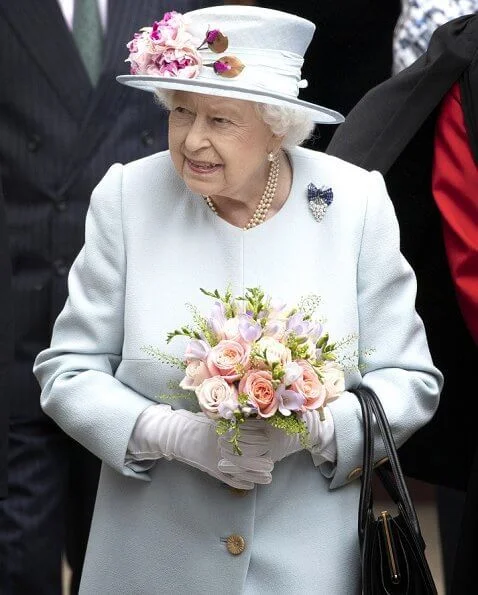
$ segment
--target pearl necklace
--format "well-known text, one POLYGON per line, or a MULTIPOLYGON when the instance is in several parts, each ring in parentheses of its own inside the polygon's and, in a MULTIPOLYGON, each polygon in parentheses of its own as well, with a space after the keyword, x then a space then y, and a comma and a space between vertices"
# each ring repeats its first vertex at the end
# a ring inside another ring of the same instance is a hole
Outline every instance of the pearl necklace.
MULTIPOLYGON (((267 182, 261 198, 251 218, 243 230, 248 230, 264 222, 274 198, 277 189, 279 172, 280 167, 278 157, 275 155, 271 161, 267 182)), ((204 198, 207 204, 212 211, 217 214, 217 210, 210 196, 205 195, 204 198)))

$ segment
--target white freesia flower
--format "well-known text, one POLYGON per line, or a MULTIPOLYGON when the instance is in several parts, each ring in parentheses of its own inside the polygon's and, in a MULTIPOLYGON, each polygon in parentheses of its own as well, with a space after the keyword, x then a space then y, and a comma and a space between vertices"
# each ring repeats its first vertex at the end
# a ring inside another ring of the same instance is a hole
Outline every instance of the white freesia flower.
POLYGON ((257 343, 257 348, 261 354, 265 353, 266 360, 270 366, 275 363, 279 363, 285 366, 287 364, 291 362, 292 358, 290 349, 272 337, 262 337, 257 343))
POLYGON ((236 340, 240 335, 239 329, 240 319, 235 317, 226 320, 222 330, 223 330, 223 334, 225 339, 236 340))
POLYGON ((287 303, 276 299, 271 299, 270 303, 269 320, 275 320, 286 321, 290 313, 290 309, 287 305, 287 303))
POLYGON ((286 387, 297 381, 302 375, 302 368, 295 362, 291 362, 286 364, 284 368, 285 374, 282 381, 286 387))
POLYGON ((238 408, 238 401, 237 396, 232 390, 229 396, 224 400, 219 403, 218 408, 218 413, 220 417, 224 419, 231 420, 235 417, 235 412, 238 408))

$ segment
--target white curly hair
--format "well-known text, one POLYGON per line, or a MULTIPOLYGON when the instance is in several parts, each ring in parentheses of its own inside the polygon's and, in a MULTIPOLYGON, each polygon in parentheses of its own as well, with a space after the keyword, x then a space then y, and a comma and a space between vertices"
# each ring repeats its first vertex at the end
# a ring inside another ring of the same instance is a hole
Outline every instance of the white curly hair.
MULTIPOLYGON (((258 114, 262 119, 270 128, 273 134, 283 138, 282 145, 285 148, 292 148, 301 144, 311 136, 315 128, 315 124, 305 111, 284 106, 256 102, 255 107, 258 114)), ((174 92, 173 90, 156 90, 155 97, 158 103, 167 110, 171 110, 174 92)))

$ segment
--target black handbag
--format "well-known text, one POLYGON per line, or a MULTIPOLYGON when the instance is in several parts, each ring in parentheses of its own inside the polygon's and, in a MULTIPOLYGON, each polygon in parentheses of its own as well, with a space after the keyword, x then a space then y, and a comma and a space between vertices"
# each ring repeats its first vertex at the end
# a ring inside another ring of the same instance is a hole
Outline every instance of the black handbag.
POLYGON ((373 391, 361 386, 353 391, 360 402, 363 417, 364 441, 362 480, 359 506, 358 525, 362 572, 362 595, 438 595, 425 555, 425 543, 421 534, 418 518, 407 488, 398 458, 394 441, 385 412, 380 401, 373 391), (398 511, 395 516, 384 510, 376 517, 373 508, 372 480, 374 475, 379 477, 386 491, 395 503, 398 511), (374 470, 374 429, 373 416, 382 439, 389 462, 390 471, 380 467, 374 470))

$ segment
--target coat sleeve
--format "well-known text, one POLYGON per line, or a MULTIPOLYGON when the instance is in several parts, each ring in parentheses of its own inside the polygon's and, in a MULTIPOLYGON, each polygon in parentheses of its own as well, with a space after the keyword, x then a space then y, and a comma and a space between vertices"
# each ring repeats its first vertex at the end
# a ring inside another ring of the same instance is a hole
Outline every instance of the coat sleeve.
MULTIPOLYGON (((382 402, 398 447, 431 418, 436 410, 442 385, 442 375, 433 365, 428 349, 425 331, 421 320, 415 310, 416 284, 414 273, 400 251, 398 223, 382 177, 378 172, 368 173, 370 184, 358 262, 357 281, 359 328, 360 365, 363 371, 362 383, 374 390, 382 402)), ((331 487, 338 487, 350 480, 350 471, 362 467, 363 437, 360 406, 354 394, 346 392, 329 406, 334 419, 337 444, 337 461, 335 469, 325 466, 324 473, 332 477, 331 487)), ((377 438, 375 446, 375 461, 385 457, 383 445, 377 438)))
POLYGON ((122 227, 122 165, 114 164, 93 192, 86 220, 85 243, 71 269, 68 280, 69 296, 64 307, 55 324, 50 347, 37 356, 34 366, 34 372, 42 388, 41 403, 45 412, 55 420, 62 429, 110 466, 123 474, 148 479, 146 474, 136 473, 125 465, 127 446, 137 417, 152 402, 115 379, 115 372, 120 362, 123 342, 125 268, 125 252, 122 227))

